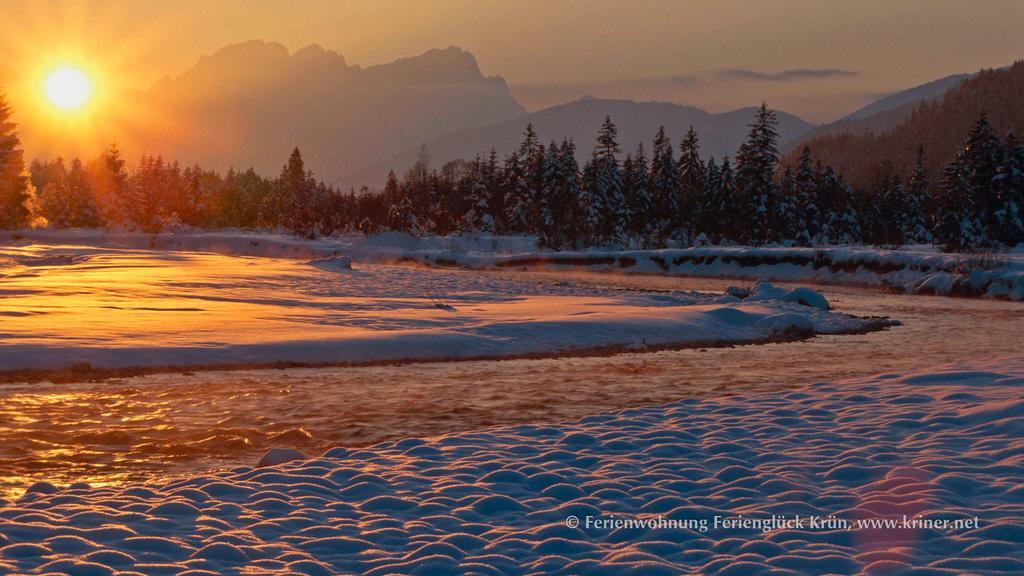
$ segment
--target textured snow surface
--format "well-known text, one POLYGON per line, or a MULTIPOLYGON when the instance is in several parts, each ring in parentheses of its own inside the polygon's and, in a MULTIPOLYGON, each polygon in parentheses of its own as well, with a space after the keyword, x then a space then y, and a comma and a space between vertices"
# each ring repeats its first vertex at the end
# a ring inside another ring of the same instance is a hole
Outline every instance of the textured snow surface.
MULTIPOLYGON (((907 246, 897 250, 860 246, 825 247, 821 248, 718 246, 657 250, 614 250, 592 249, 575 252, 537 251, 535 237, 519 236, 415 237, 390 231, 370 237, 355 235, 308 240, 277 234, 242 232, 185 232, 174 234, 107 233, 96 230, 30 230, 15 232, 0 232, 0 241, 22 236, 39 242, 102 245, 112 243, 131 247, 214 252, 223 254, 308 259, 339 254, 353 258, 358 263, 415 263, 433 266, 453 266, 483 269, 515 269, 522 268, 575 269, 705 277, 727 277, 760 280, 886 286, 912 293, 985 297, 1024 301, 1024 244, 1008 252, 992 254, 954 254, 937 252, 932 246, 907 246)), ((337 267, 337 263, 325 262, 319 265, 337 267)))
POLYGON ((578 574, 1020 574, 1024 568, 1024 356, 905 375, 893 374, 777 392, 679 401, 665 405, 601 414, 557 425, 500 427, 468 433, 384 443, 363 450, 331 449, 323 457, 266 468, 242 468, 174 481, 98 488, 36 484, 19 501, 0 502, 0 572, 91 574, 578 574), (772 516, 833 516, 851 521, 902 517, 956 520, 979 518, 976 527, 871 529, 785 528, 771 530, 634 527, 601 530, 586 518, 710 520, 715 516, 763 519, 772 516))
POLYGON ((811 291, 762 286, 748 300, 690 292, 657 293, 593 288, 575 284, 520 280, 510 276, 395 266, 355 265, 345 256, 298 259, 227 256, 221 254, 132 248, 24 244, 0 247, 0 370, 51 369, 87 364, 95 368, 265 364, 275 362, 331 363, 542 355, 613 348, 641 350, 651 347, 756 341, 783 334, 858 332, 876 323, 829 311, 824 297, 811 291))

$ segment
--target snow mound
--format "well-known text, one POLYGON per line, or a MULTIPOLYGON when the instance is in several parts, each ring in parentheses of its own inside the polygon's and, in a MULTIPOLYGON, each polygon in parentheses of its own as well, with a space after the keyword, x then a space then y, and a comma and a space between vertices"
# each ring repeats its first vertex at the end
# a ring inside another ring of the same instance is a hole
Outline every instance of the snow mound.
POLYGON ((827 301, 813 290, 786 290, 761 282, 744 298, 693 292, 653 293, 623 291, 571 283, 521 281, 510 276, 367 264, 348 274, 351 258, 337 255, 310 260, 224 256, 219 254, 155 250, 31 245, 0 248, 0 257, 20 261, 62 261, 71 256, 75 266, 23 266, 4 278, 5 298, 1 299, 0 370, 57 370, 87 365, 95 370, 144 367, 247 366, 285 362, 310 364, 352 363, 558 355, 766 341, 781 335, 840 334, 880 328, 890 324, 829 311, 827 301))
POLYGON ((352 269, 352 259, 348 256, 339 256, 335 255, 311 260, 305 263, 307 264, 325 270, 347 271, 352 269))
POLYGON ((1017 383, 1024 381, 1023 357, 904 375, 897 374, 755 394, 692 398, 663 405, 605 413, 554 425, 516 425, 422 439, 412 438, 361 448, 334 448, 321 457, 259 468, 245 467, 175 480, 111 487, 38 487, 12 503, 0 502, 0 573, 323 574, 862 574, 1009 574, 1024 570, 1024 520, 1020 505, 1024 480, 1024 434, 1018 425, 1024 408, 1017 383), (905 524, 905 519, 957 523, 945 527, 905 524), (803 519, 801 524, 767 524, 774 519, 803 519), (763 524, 724 524, 741 518, 763 524))
POLYGON ((280 465, 291 461, 304 459, 302 453, 293 449, 276 447, 268 450, 259 460, 257 467, 263 467, 280 465))
POLYGON ((762 281, 757 283, 746 299, 750 301, 766 301, 791 302, 823 310, 829 310, 830 306, 826 297, 819 292, 808 288, 800 287, 789 290, 775 286, 767 282, 762 281))
POLYGON ((814 324, 812 320, 805 315, 796 313, 783 313, 769 316, 759 320, 757 323, 757 328, 773 336, 784 336, 789 337, 814 335, 814 324))

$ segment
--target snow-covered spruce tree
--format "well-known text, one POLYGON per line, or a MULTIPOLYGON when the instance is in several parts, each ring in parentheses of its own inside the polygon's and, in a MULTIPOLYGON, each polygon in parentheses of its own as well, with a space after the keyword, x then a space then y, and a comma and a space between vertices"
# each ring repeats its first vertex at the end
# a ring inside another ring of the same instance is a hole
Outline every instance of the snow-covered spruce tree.
POLYGON ((819 243, 828 243, 834 245, 860 243, 863 237, 860 225, 860 218, 853 204, 853 191, 834 171, 831 166, 827 166, 822 172, 818 186, 818 204, 823 212, 822 221, 822 230, 817 241, 819 243))
POLYGON ((747 222, 739 232, 743 235, 738 240, 755 244, 761 244, 778 240, 778 233, 771 229, 772 201, 776 194, 774 176, 778 166, 779 156, 777 147, 778 135, 778 122, 776 114, 763 103, 756 114, 746 141, 741 146, 736 157, 736 182, 740 204, 737 217, 740 222, 747 222))
POLYGON ((12 112, 4 95, 0 93, 0 229, 11 229, 24 227, 29 224, 30 216, 28 205, 30 198, 28 179, 25 173, 24 155, 16 129, 16 125, 11 119, 12 112))
POLYGON ((532 199, 530 195, 526 179, 525 168, 518 153, 508 155, 505 159, 501 176, 501 186, 505 193, 504 216, 506 231, 511 234, 522 234, 527 232, 529 224, 529 212, 532 199))
POLYGON ((811 156, 809 147, 804 146, 793 175, 792 189, 790 197, 783 199, 786 209, 790 212, 779 225, 784 226, 789 222, 787 230, 789 239, 803 246, 813 245, 822 228, 821 213, 818 204, 818 189, 820 167, 816 167, 811 156))
POLYGON ((580 176, 580 169, 576 159, 576 145, 571 139, 564 139, 560 147, 558 156, 560 168, 559 174, 562 184, 554 212, 555 223, 560 231, 560 237, 572 248, 581 248, 585 230, 581 230, 580 223, 584 218, 584 213, 581 207, 582 195, 580 176))
POLYGON ((653 143, 649 182, 653 206, 651 227, 653 232, 651 247, 663 247, 666 239, 673 234, 675 227, 675 217, 681 213, 681 207, 678 202, 679 178, 672 145, 663 126, 658 130, 653 143))
POLYGON ((536 230, 539 247, 546 248, 561 249, 563 242, 559 227, 556 214, 563 184, 561 174, 561 168, 558 145, 552 140, 550 145, 546 147, 541 163, 540 188, 536 198, 537 209, 539 214, 536 230))
POLYGON ((723 193, 723 184, 721 171, 712 156, 705 164, 705 173, 701 195, 697 200, 697 209, 694 216, 693 232, 695 241, 700 238, 712 243, 716 243, 720 241, 722 234, 722 219, 724 207, 722 199, 723 193))
POLYGON ((878 220, 882 226, 881 241, 884 246, 897 247, 906 243, 906 237, 903 232, 908 220, 908 207, 906 201, 907 195, 904 187, 898 175, 893 174, 884 188, 881 198, 874 204, 880 207, 880 214, 878 220))
POLYGON ((130 210, 129 206, 131 201, 127 186, 128 174, 125 161, 122 157, 121 152, 115 145, 111 145, 96 159, 87 164, 86 169, 102 223, 109 227, 122 225, 127 221, 130 210))
POLYGON ((488 184, 491 177, 489 173, 488 166, 478 155, 471 164, 467 176, 465 201, 467 205, 467 209, 463 218, 463 229, 475 233, 494 233, 494 224, 491 212, 491 201, 490 196, 491 190, 488 184))
POLYGON ((923 145, 919 145, 917 152, 917 158, 906 189, 906 211, 902 232, 909 244, 930 244, 933 240, 931 232, 932 226, 930 207, 932 203, 930 184, 924 164, 924 150, 923 145))
POLYGON ((698 200, 704 196, 704 186, 705 166, 700 157, 698 135, 691 125, 680 143, 680 157, 678 163, 679 183, 677 204, 679 212, 673 216, 676 230, 675 236, 687 244, 693 236, 693 229, 696 221, 701 217, 697 214, 702 210, 698 200))
POLYGON ((934 240, 946 251, 966 251, 974 249, 980 245, 979 230, 983 225, 975 218, 977 210, 974 199, 971 174, 966 164, 965 152, 961 151, 955 159, 944 168, 943 191, 938 201, 933 232, 934 240))
POLYGON ((70 170, 65 170, 62 161, 57 162, 58 168, 51 175, 42 191, 37 194, 38 211, 47 221, 49 225, 55 228, 66 228, 97 227, 101 224, 92 191, 84 168, 80 160, 74 159, 70 170))
POLYGON ((734 174, 729 156, 725 155, 719 170, 721 184, 719 188, 718 218, 716 228, 720 231, 716 242, 720 243, 730 240, 735 241, 740 238, 738 214, 740 213, 737 187, 734 174))
POLYGON ((963 164, 968 172, 967 176, 974 200, 974 210, 973 219, 981 226, 975 229, 979 242, 989 245, 991 233, 997 228, 996 214, 1000 206, 1000 196, 996 179, 1003 161, 1003 148, 998 136, 989 123, 987 115, 982 111, 964 144, 963 151, 963 164))
POLYGON ((498 160, 498 152, 493 145, 483 168, 485 185, 488 191, 489 209, 490 218, 492 223, 492 231, 497 234, 503 234, 505 229, 504 215, 505 211, 505 193, 501 183, 502 175, 498 160))
POLYGON ((804 229, 797 212, 797 206, 793 168, 788 162, 783 168, 776 188, 775 197, 770 204, 773 208, 771 215, 770 213, 771 228, 778 231, 780 240, 788 240, 792 241, 800 235, 799 231, 804 229))
POLYGON ((635 153, 627 156, 623 163, 623 182, 625 199, 627 243, 637 247, 647 247, 654 231, 651 227, 654 213, 649 183, 649 170, 647 158, 641 142, 635 153))
POLYGON ((594 243, 598 245, 611 246, 620 244, 624 233, 624 201, 621 170, 616 156, 621 150, 617 141, 617 129, 607 115, 599 132, 592 162, 594 171, 592 189, 589 195, 590 201, 588 219, 593 227, 592 232, 594 243))
POLYGON ((1015 246, 1024 242, 1024 142, 1019 141, 1014 133, 1010 131, 1005 142, 1005 150, 1003 162, 997 179, 1000 198, 999 206, 995 214, 995 226, 994 235, 997 241, 1006 246, 1015 246))
POLYGON ((319 217, 316 208, 318 192, 317 184, 312 174, 306 170, 300 151, 296 146, 291 153, 276 182, 274 196, 274 204, 280 211, 279 223, 292 233, 312 238, 318 233, 317 224, 319 217))
POLYGON ((523 133, 523 138, 518 153, 523 170, 524 179, 526 187, 526 233, 537 233, 540 222, 540 215, 538 198, 542 185, 543 165, 545 150, 531 123, 529 123, 523 133))
POLYGON ((598 243, 595 237, 595 231, 597 227, 596 215, 597 211, 594 207, 600 202, 593 197, 598 188, 597 182, 597 169, 594 155, 582 166, 580 182, 581 181, 580 203, 581 217, 577 224, 582 246, 591 246, 598 243))
MULTIPOLYGON (((420 231, 418 222, 412 208, 412 203, 406 192, 404 183, 399 183, 392 170, 388 176, 383 193, 385 204, 388 208, 386 219, 386 227, 391 230, 418 235, 420 231)), ((365 230, 371 230, 374 228, 367 223, 360 227, 365 230)))

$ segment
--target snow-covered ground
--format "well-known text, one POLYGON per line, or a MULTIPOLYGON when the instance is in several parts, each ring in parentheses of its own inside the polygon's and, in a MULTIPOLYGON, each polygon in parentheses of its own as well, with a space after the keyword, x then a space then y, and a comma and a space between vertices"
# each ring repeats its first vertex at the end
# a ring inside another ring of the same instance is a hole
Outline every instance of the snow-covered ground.
POLYGON ((556 425, 523 425, 379 444, 365 449, 332 449, 321 457, 262 468, 245 467, 173 481, 99 488, 36 484, 18 501, 0 502, 0 572, 91 574, 578 574, 1001 574, 1024 573, 1024 357, 943 367, 910 375, 892 374, 781 391, 683 400, 659 406, 604 413, 556 425))
POLYGON ((1024 300, 1024 246, 1009 252, 989 254, 954 254, 938 252, 931 246, 908 246, 895 251, 861 246, 818 248, 762 247, 707 247, 659 250, 589 250, 578 252, 537 251, 535 237, 417 237, 391 232, 367 238, 360 235, 308 240, 282 235, 242 232, 204 232, 151 235, 132 233, 108 233, 96 230, 29 230, 14 232, 0 232, 0 242, 22 236, 39 242, 99 245, 112 243, 139 248, 152 247, 175 250, 208 251, 224 254, 291 258, 308 258, 337 254, 347 255, 362 263, 415 263, 433 266, 484 269, 518 269, 522 268, 575 269, 636 273, 883 286, 913 293, 986 297, 1024 300))
POLYGON ((426 270, 422 268, 358 264, 350 269, 347 257, 268 258, 142 248, 31 244, 22 242, 0 247, 0 370, 55 369, 88 364, 95 368, 268 364, 273 362, 322 363, 359 363, 422 359, 455 359, 526 356, 617 349, 641 350, 663 347, 761 341, 777 337, 858 332, 886 324, 833 312, 820 294, 807 289, 784 290, 760 283, 750 295, 711 295, 693 292, 649 293, 539 282, 470 272, 426 270))

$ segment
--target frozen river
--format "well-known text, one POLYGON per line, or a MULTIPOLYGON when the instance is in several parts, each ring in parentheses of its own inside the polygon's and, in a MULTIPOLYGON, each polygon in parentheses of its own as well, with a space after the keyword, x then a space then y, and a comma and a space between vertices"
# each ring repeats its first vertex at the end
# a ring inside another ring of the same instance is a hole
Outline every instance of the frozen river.
MULTIPOLYGON (((1020 303, 895 295, 867 289, 831 287, 823 290, 837 309, 851 314, 892 316, 904 325, 868 334, 823 336, 798 342, 553 359, 420 363, 385 366, 174 372, 85 383, 29 383, 0 385, 0 496, 15 496, 35 480, 103 484, 181 475, 202 470, 253 464, 269 446, 291 447, 313 456, 333 446, 358 446, 401 437, 435 435, 499 424, 560 421, 611 409, 661 403, 687 396, 726 395, 892 371, 920 369, 954 361, 992 358, 1021 353, 1024 340, 1024 307, 1020 303)), ((719 294, 729 281, 585 274, 444 272, 499 282, 525 282, 558 290, 607 292, 622 288, 667 291, 705 290, 719 294)))

